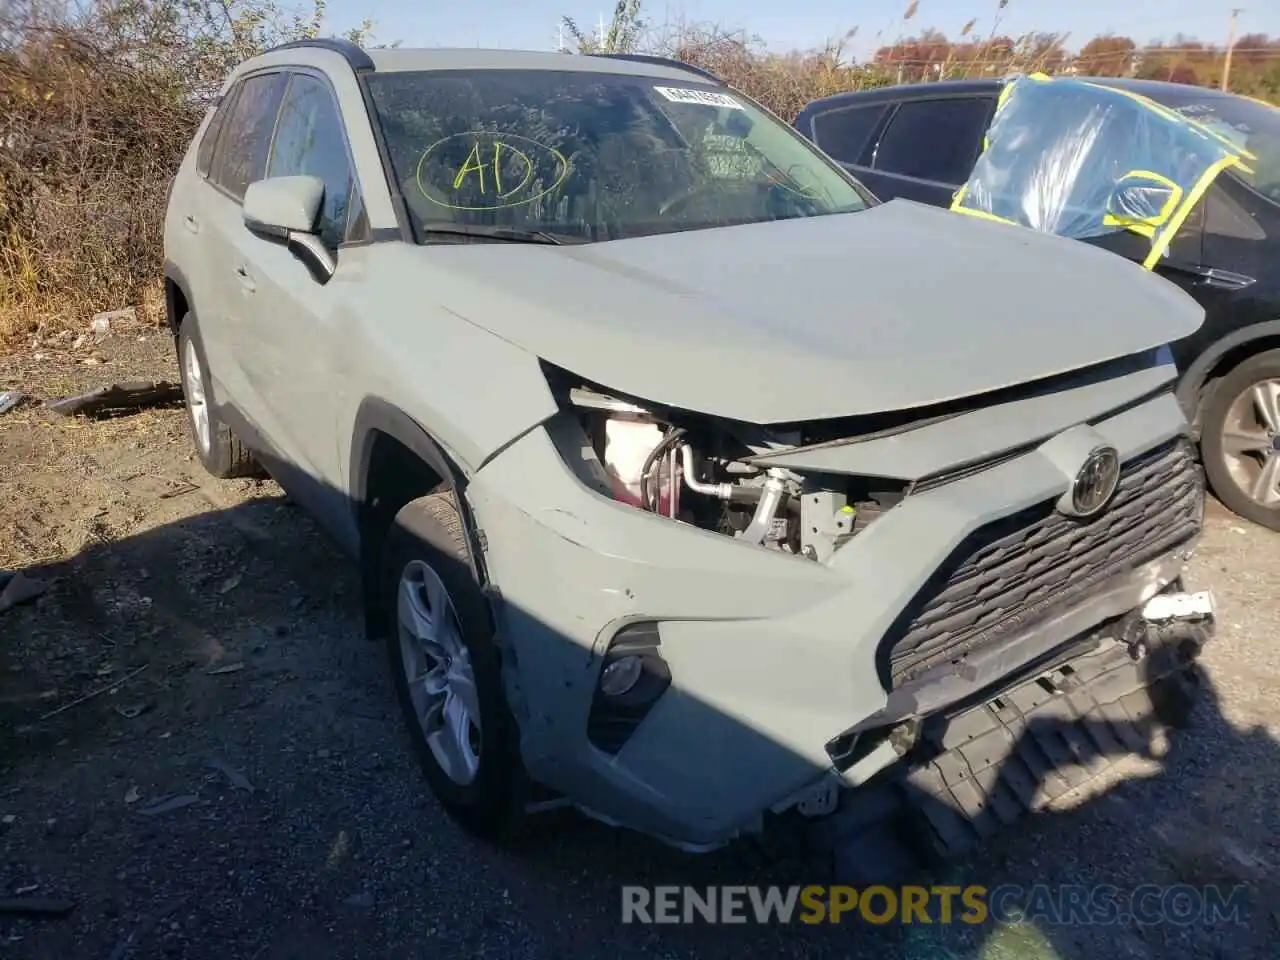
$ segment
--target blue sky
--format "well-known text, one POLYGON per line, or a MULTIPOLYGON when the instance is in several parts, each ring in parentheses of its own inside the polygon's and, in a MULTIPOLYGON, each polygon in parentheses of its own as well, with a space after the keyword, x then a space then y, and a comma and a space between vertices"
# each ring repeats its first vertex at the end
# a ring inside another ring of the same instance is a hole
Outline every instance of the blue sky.
MULTIPOLYGON (((666 20, 707 21, 758 35, 777 50, 815 47, 856 25, 860 28, 850 51, 861 58, 881 43, 932 26, 954 36, 971 17, 980 17, 974 33, 987 35, 997 0, 921 0, 917 15, 907 24, 900 20, 909 0, 863 0, 859 1, 809 0, 794 5, 776 0, 650 0, 646 5, 649 22, 660 23, 666 20)), ((554 50, 560 15, 570 14, 585 28, 612 9, 612 0, 497 0, 430 4, 421 0, 329 0, 327 23, 335 33, 368 17, 374 20, 379 41, 399 40, 406 46, 473 46, 554 50)), ((1239 31, 1280 35, 1280 2, 1265 0, 1183 0, 1012 0, 1002 13, 1001 32, 1016 36, 1033 30, 1070 31, 1069 46, 1076 46, 1100 32, 1126 34, 1141 42, 1182 33, 1210 42, 1225 42, 1231 6, 1246 6, 1239 20, 1239 31)))

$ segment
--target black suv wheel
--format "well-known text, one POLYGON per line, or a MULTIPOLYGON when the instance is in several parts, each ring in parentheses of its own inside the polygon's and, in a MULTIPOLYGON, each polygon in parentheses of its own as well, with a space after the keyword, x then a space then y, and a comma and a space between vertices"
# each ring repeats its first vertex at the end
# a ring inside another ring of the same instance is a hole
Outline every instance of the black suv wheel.
POLYGON ((1215 493, 1229 509, 1244 518, 1273 530, 1280 530, 1280 350, 1271 350, 1252 357, 1235 367, 1217 384, 1204 409, 1201 446, 1206 473, 1215 493))

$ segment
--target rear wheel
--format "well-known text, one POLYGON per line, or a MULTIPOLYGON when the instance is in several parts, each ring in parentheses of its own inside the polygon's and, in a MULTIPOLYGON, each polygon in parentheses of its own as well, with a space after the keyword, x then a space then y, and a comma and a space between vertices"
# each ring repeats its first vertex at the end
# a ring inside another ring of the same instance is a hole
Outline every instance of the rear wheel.
POLYGON ((1242 517, 1273 530, 1280 530, 1280 350, 1272 350, 1252 357, 1237 366, 1218 383, 1204 410, 1201 446, 1206 473, 1217 495, 1227 507, 1242 517))
POLYGON ((222 479, 252 475, 258 472, 256 461, 245 446, 217 416, 209 389, 208 369, 195 317, 189 313, 181 323, 177 343, 181 382, 192 440, 202 465, 212 475, 222 479))
POLYGON ((516 725, 507 705, 501 677, 501 664, 485 599, 468 563, 468 546, 453 492, 445 491, 414 500, 399 511, 384 545, 381 598, 388 623, 387 651, 398 700, 429 786, 450 815, 468 830, 489 839, 509 839, 521 824, 525 781, 516 725))

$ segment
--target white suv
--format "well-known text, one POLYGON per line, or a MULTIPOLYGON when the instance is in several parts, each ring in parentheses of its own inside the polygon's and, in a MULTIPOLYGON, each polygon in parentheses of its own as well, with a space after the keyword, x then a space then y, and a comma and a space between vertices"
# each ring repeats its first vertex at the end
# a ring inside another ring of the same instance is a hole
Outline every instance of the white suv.
MULTIPOLYGON (((176 175, 165 228, 167 293, 195 443, 205 467, 223 478, 264 466, 361 566, 370 635, 386 641, 399 696, 431 786, 450 812, 479 833, 501 835, 531 809, 564 803, 694 849, 759 829, 769 811, 825 817, 872 777, 891 788, 965 746, 955 719, 1073 664, 1076 678, 1110 677, 1099 703, 1185 671, 1210 627, 1203 598, 1185 598, 1171 618, 1142 615, 1152 597, 1179 592, 1182 557, 1200 530, 1204 487, 1170 389, 1176 373, 1163 344, 1195 330, 1203 311, 1176 288, 1090 247, 901 201, 883 205, 786 124, 707 74, 668 60, 460 50, 362 50, 337 40, 294 43, 243 63, 230 78, 176 175)), ((1004 791, 997 750, 982 789, 1004 791)))

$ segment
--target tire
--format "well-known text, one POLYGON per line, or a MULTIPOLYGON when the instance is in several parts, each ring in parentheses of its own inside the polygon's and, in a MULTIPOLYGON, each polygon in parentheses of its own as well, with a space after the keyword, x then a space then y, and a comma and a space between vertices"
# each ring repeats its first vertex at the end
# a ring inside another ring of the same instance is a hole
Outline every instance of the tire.
MULTIPOLYGON (((1214 492, 1224 505, 1241 517, 1272 530, 1280 531, 1280 497, 1271 503, 1260 502, 1243 486, 1269 463, 1273 470, 1280 471, 1280 450, 1275 429, 1268 428, 1253 408, 1255 423, 1251 429, 1258 430, 1262 447, 1269 438, 1271 450, 1248 455, 1259 464, 1252 469, 1238 457, 1232 458, 1224 451, 1224 434, 1235 435, 1247 393, 1254 387, 1270 381, 1280 385, 1280 350, 1271 350, 1254 356, 1239 364, 1218 382, 1207 402, 1203 414, 1201 452, 1206 474, 1214 492)), ((1280 422, 1271 426, 1280 429, 1280 422)))
POLYGON ((209 385, 208 366, 195 316, 189 312, 181 322, 177 339, 177 348, 181 381, 188 423, 193 445, 204 469, 214 477, 224 479, 251 476, 259 473, 259 467, 251 453, 216 414, 209 385))
POLYGON ((454 494, 445 490, 413 501, 399 511, 383 545, 380 594, 387 625, 386 650, 395 688, 413 744, 429 786, 449 815, 469 832, 484 839, 508 842, 519 836, 528 783, 520 756, 518 728, 510 712, 502 682, 500 653, 495 643, 488 605, 468 562, 469 548, 454 494), (400 607, 405 590, 415 594, 430 614, 444 606, 453 612, 444 619, 456 628, 456 637, 433 645, 420 641, 405 625, 400 607), (443 725, 450 695, 470 719, 478 706, 479 722, 467 730, 476 763, 474 770, 441 757, 459 757, 459 738, 449 738, 444 730, 432 740, 427 726, 443 725), (421 719, 428 681, 414 684, 419 700, 411 692, 410 669, 453 678, 439 703, 444 704, 433 721, 421 719), (452 654, 442 662, 429 656, 413 663, 409 649, 452 654), (470 668, 473 696, 461 677, 470 668), (431 578, 435 577, 443 593, 434 593, 431 578))

